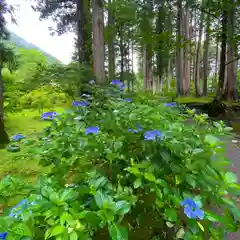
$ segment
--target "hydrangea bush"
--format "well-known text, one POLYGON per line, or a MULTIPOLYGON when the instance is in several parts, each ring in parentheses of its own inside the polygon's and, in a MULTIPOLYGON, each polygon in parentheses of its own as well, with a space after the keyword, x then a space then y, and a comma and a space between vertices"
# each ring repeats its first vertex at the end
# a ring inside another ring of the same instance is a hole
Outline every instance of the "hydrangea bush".
POLYGON ((181 115, 175 103, 165 104, 152 101, 139 102, 125 95, 121 90, 123 84, 118 80, 114 80, 108 90, 93 86, 92 101, 87 104, 74 103, 71 110, 54 118, 51 127, 45 130, 44 136, 36 141, 29 149, 29 154, 40 159, 40 165, 50 167, 50 174, 43 176, 39 176, 38 182, 20 204, 9 210, 5 210, 4 214, 0 219, 0 231, 4 237, 11 239, 56 239, 60 240, 91 239, 109 239, 118 240, 137 239, 141 240, 160 239, 184 239, 188 240, 213 239, 223 239, 224 231, 236 231, 240 214, 239 210, 236 206, 235 201, 240 189, 235 175, 226 168, 230 161, 225 158, 224 143, 217 137, 224 134, 230 130, 222 122, 210 124, 205 115, 197 115, 191 109, 181 115), (187 125, 186 118, 193 118, 193 123, 187 125))

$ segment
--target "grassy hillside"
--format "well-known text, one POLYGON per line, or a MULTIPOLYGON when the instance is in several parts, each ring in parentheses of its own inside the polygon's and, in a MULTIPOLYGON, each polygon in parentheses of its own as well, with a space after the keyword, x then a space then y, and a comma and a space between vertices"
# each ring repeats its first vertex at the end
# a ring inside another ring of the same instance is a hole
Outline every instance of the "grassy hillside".
POLYGON ((49 61, 56 62, 60 62, 58 63, 62 62, 56 58, 43 50, 35 45, 29 42, 28 42, 24 39, 14 33, 10 31, 10 42, 20 48, 29 49, 35 49, 41 52, 48 57, 49 61))

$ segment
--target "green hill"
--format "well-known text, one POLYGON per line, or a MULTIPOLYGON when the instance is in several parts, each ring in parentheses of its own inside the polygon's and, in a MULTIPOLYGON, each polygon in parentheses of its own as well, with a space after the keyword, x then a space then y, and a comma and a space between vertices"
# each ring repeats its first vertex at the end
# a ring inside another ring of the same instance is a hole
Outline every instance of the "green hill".
POLYGON ((16 34, 10 31, 10 37, 9 41, 17 47, 27 49, 35 49, 41 52, 52 62, 56 62, 61 63, 61 61, 56 58, 35 45, 27 41, 16 34))

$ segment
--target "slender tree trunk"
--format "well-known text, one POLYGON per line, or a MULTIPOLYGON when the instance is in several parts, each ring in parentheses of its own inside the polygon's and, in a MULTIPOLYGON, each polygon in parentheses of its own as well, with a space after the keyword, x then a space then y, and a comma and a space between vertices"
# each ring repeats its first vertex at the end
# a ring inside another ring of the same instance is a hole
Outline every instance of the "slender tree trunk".
POLYGON ((108 0, 108 7, 109 5, 108 14, 108 25, 109 31, 108 48, 108 63, 109 77, 109 81, 113 80, 115 77, 115 59, 114 42, 114 17, 113 8, 112 4, 114 0, 108 0))
POLYGON ((201 96, 200 85, 200 63, 201 47, 202 34, 203 28, 204 13, 205 12, 201 11, 200 20, 199 32, 199 36, 197 46, 196 56, 195 69, 195 88, 196 96, 201 96))
POLYGON ((94 71, 96 78, 96 82, 101 85, 106 83, 105 82, 105 72, 104 61, 105 57, 104 50, 104 8, 102 0, 92 0, 92 13, 93 33, 93 56, 94 62, 93 60, 94 67, 94 71))
POLYGON ((188 7, 186 7, 185 10, 184 24, 185 30, 185 39, 184 64, 184 96, 188 96, 190 93, 190 38, 189 27, 190 13, 188 7))
POLYGON ((132 39, 131 48, 131 54, 132 68, 132 72, 131 87, 133 91, 134 89, 134 42, 132 39))
MULTIPOLYGON (((6 144, 9 143, 9 139, 7 134, 5 130, 4 123, 4 102, 3 91, 3 87, 2 70, 2 64, 0 64, 0 149, 2 144, 6 144)), ((0 63, 1 61, 1 54, 0 56, 0 63)))
POLYGON ((221 43, 221 47, 220 64, 219 77, 217 94, 216 96, 216 100, 221 100, 223 97, 223 91, 225 75, 226 54, 227 38, 227 26, 228 20, 227 11, 225 10, 223 10, 222 19, 222 24, 221 43))
POLYGON ((168 62, 168 66, 167 81, 167 85, 168 93, 171 89, 171 85, 172 77, 173 76, 171 64, 172 64, 171 61, 171 57, 169 57, 168 62))
POLYGON ((177 9, 178 7, 177 14, 177 41, 178 45, 176 55, 176 88, 177 96, 183 96, 183 86, 184 68, 184 64, 183 66, 184 58, 183 39, 183 17, 182 0, 177 0, 177 9))
POLYGON ((195 9, 194 14, 194 25, 193 30, 194 28, 193 32, 194 30, 194 53, 193 60, 193 64, 192 68, 193 68, 192 74, 193 78, 192 79, 195 84, 195 74, 196 70, 195 66, 196 60, 197 44, 197 9, 195 9))
POLYGON ((119 35, 120 41, 120 78, 123 82, 124 80, 124 52, 123 37, 123 27, 124 26, 120 25, 119 35))
POLYGON ((151 45, 146 44, 144 48, 143 66, 144 78, 144 88, 148 90, 151 90, 152 88, 153 81, 152 64, 152 52, 151 45))
MULTIPOLYGON (((228 51, 227 56, 227 66, 226 64, 227 70, 226 68, 227 76, 227 86, 226 90, 225 97, 228 100, 236 100, 238 99, 237 82, 237 61, 233 61, 235 60, 235 55, 237 55, 237 47, 234 41, 233 41, 235 26, 235 10, 234 6, 232 5, 230 11, 229 9, 228 18, 228 38, 227 47, 228 51)), ((234 0, 231 0, 233 5, 234 4, 234 0)))
POLYGON ((209 71, 208 70, 209 64, 208 59, 209 55, 209 51, 210 33, 210 16, 208 13, 207 18, 206 28, 205 35, 204 48, 203 65, 203 95, 206 96, 207 96, 207 83, 209 71))
POLYGON ((76 14, 77 12, 77 33, 78 53, 78 59, 80 64, 83 64, 90 65, 92 52, 91 47, 89 43, 91 42, 91 29, 89 29, 89 10, 90 12, 89 0, 78 0, 76 1, 77 5, 77 9, 76 14))
POLYGON ((218 71, 218 67, 219 53, 219 42, 217 37, 216 42, 216 54, 215 65, 216 63, 215 68, 215 81, 217 84, 217 77, 218 71))

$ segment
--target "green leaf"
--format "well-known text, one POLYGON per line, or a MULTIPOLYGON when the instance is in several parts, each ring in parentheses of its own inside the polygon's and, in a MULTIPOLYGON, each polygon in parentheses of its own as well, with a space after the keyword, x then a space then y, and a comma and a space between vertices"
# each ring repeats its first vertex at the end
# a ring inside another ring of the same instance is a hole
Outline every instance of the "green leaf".
POLYGON ((164 206, 164 202, 161 200, 157 198, 156 198, 155 202, 156 204, 159 208, 163 208, 164 206))
POLYGON ((217 215, 213 213, 205 211, 205 215, 208 220, 213 222, 217 222, 224 223, 225 222, 225 218, 217 215))
POLYGON ((200 229, 204 232, 204 228, 202 224, 199 222, 197 222, 198 225, 200 229))
POLYGON ((170 153, 164 150, 161 150, 160 153, 160 155, 165 162, 167 163, 171 160, 171 156, 170 153))
POLYGON ((166 225, 170 228, 174 227, 176 225, 170 222, 166 222, 166 225))
POLYGON ((231 127, 226 127, 225 126, 224 131, 228 132, 233 131, 233 128, 231 127))
POLYGON ((72 220, 73 220, 73 217, 67 212, 65 212, 61 215, 60 220, 60 224, 62 225, 66 224, 64 223, 72 220))
POLYGON ((238 178, 237 178, 236 174, 235 174, 232 172, 228 172, 225 174, 225 178, 228 184, 229 183, 237 183, 238 182, 238 178))
POLYGON ((125 169, 127 171, 131 173, 136 176, 141 176, 141 173, 138 168, 134 167, 129 167, 125 169))
POLYGON ((65 229, 63 226, 59 225, 56 226, 52 228, 50 236, 56 236, 61 234, 64 233, 65 229))
POLYGON ((141 179, 139 178, 135 180, 133 184, 135 189, 141 187, 142 183, 141 179))
POLYGON ((78 240, 78 236, 76 232, 74 231, 72 232, 71 232, 70 236, 70 240, 78 240))
POLYGON ((177 233, 176 236, 177 239, 184 239, 185 232, 183 228, 180 228, 177 233))
POLYGON ((156 180, 155 176, 151 173, 149 172, 148 172, 144 174, 145 179, 146 179, 152 182, 155 182, 156 180))
POLYGON ((45 240, 49 238, 51 235, 51 230, 53 229, 50 228, 46 230, 48 231, 45 232, 45 240))
POLYGON ((102 191, 103 190, 98 190, 95 195, 94 197, 97 205, 99 208, 103 207, 105 199, 105 197, 102 191))
POLYGON ((165 209, 165 215, 168 220, 172 222, 175 222, 177 219, 177 214, 175 209, 173 208, 167 208, 169 209, 165 209))
POLYGON ((118 213, 116 214, 123 215, 129 212, 130 208, 130 204, 128 202, 121 200, 123 201, 120 201, 116 202, 117 210, 116 212, 118 213))
POLYGON ((209 134, 205 136, 205 142, 209 143, 208 144, 212 146, 216 146, 218 144, 219 140, 218 138, 212 135, 209 135, 209 134))
POLYGON ((82 211, 79 215, 79 219, 84 219, 90 224, 94 226, 96 226, 100 224, 101 220, 99 216, 98 217, 97 213, 89 211, 83 210, 85 211, 82 211))
POLYGON ((128 232, 127 228, 121 226, 121 225, 113 223, 114 224, 109 225, 108 228, 109 233, 112 240, 128 240, 128 232))
POLYGON ((16 234, 20 235, 21 236, 32 236, 32 234, 29 228, 26 224, 22 223, 18 223, 14 225, 11 230, 16 234))

